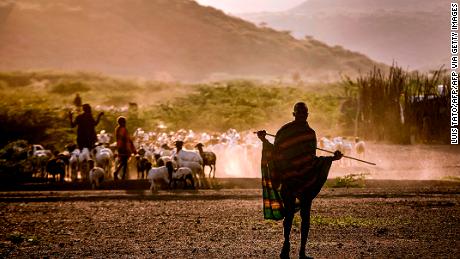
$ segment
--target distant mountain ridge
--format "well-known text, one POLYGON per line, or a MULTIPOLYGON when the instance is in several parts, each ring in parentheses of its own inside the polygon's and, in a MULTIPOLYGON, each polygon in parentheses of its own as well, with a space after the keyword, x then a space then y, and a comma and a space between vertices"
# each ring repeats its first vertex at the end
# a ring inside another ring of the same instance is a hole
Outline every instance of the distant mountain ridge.
POLYGON ((280 30, 290 30, 296 37, 300 38, 309 35, 329 45, 339 45, 345 48, 362 53, 377 61, 390 64, 394 61, 405 68, 416 69, 439 68, 440 65, 449 63, 450 21, 450 1, 444 0, 341 0, 307 0, 306 2, 285 12, 269 13, 241 14, 240 17, 258 24, 264 23, 273 28, 280 30))
POLYGON ((381 66, 362 54, 356 53, 337 47, 333 48, 313 39, 299 40, 286 33, 259 27, 235 17, 231 17, 216 9, 201 6, 191 0, 78 0, 43 1, 25 0, 18 1, 11 0, 0 3, 0 70, 46 69, 94 71, 115 75, 140 76, 153 79, 194 81, 235 77, 276 78, 297 73, 306 78, 314 80, 337 80, 342 73, 352 76, 369 70, 375 65, 381 66))

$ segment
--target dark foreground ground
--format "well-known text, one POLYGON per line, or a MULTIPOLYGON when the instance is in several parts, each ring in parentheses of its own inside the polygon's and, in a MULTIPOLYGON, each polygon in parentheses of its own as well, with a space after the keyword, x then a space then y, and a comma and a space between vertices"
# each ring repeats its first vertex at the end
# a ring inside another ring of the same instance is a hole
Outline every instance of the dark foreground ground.
MULTIPOLYGON (((262 220, 260 179, 220 179, 216 185, 219 189, 197 190, 163 191, 153 194, 146 191, 148 183, 140 181, 130 181, 116 185, 108 183, 103 186, 104 190, 92 191, 81 185, 33 185, 4 188, 0 193, 0 257, 5 258, 241 258, 277 258, 282 244, 282 223, 262 220)), ((308 247, 309 255, 318 258, 460 258, 460 183, 445 181, 393 181, 375 180, 365 182, 365 188, 325 188, 314 202, 312 214, 312 226, 308 247)), ((296 258, 298 252, 300 220, 296 217, 292 235, 291 257, 296 258)))

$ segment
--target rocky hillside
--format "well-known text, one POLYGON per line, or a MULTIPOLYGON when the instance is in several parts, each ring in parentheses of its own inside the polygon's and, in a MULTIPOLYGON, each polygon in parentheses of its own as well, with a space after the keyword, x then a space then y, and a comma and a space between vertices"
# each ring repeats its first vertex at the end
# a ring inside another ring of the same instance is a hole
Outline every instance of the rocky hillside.
POLYGON ((279 30, 290 30, 297 38, 303 38, 306 34, 330 45, 340 45, 345 48, 365 54, 375 60, 389 64, 395 61, 405 68, 422 70, 438 68, 442 64, 449 64, 450 20, 450 1, 444 0, 383 0, 310 0, 286 12, 274 13, 261 13, 240 15, 244 18, 257 24, 264 24, 279 30))
POLYGON ((237 77, 270 79, 291 76, 297 73, 304 79, 327 81, 338 79, 341 74, 353 75, 369 70, 376 63, 364 55, 346 50, 340 47, 332 47, 312 39, 298 40, 288 33, 258 26, 235 17, 231 17, 216 9, 201 6, 191 0, 63 0, 57 1, 7 0, 0 3, 0 70, 48 69, 68 71, 75 70, 100 72, 113 75, 139 76, 152 79, 192 81, 233 78, 237 77))

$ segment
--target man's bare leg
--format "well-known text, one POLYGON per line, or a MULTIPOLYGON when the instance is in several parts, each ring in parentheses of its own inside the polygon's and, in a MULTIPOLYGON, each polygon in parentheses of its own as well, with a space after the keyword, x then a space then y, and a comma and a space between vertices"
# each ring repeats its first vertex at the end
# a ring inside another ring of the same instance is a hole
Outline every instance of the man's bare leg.
POLYGON ((306 256, 306 246, 308 238, 309 231, 310 225, 310 214, 312 202, 309 198, 308 200, 301 201, 301 209, 300 213, 301 217, 301 244, 299 252, 299 258, 310 258, 306 256))
POLYGON ((294 216, 295 212, 295 197, 291 195, 287 194, 288 195, 285 194, 283 198, 284 206, 284 219, 283 223, 284 233, 284 240, 283 247, 280 254, 280 258, 284 259, 289 258, 290 248, 290 234, 292 226, 294 216))

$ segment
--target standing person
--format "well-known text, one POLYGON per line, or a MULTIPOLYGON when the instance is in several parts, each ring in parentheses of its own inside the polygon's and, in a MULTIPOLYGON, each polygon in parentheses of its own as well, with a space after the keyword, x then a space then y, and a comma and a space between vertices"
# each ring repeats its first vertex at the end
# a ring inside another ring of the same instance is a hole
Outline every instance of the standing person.
POLYGON ((117 180, 118 176, 118 171, 123 167, 122 175, 122 179, 125 181, 128 170, 128 161, 132 153, 136 153, 136 150, 132 141, 126 128, 126 117, 120 116, 117 120, 118 125, 115 130, 115 134, 117 142, 118 155, 119 159, 119 164, 117 168, 114 172, 114 180, 117 180))
MULTIPOLYGON (((337 150, 332 157, 316 157, 316 133, 309 125, 307 121, 308 115, 308 109, 305 103, 299 102, 295 104, 293 115, 295 120, 286 124, 277 132, 273 146, 265 139, 266 131, 258 131, 257 134, 264 144, 264 148, 263 153, 271 153, 271 156, 264 156, 270 160, 262 160, 262 169, 265 166, 269 169, 271 181, 273 185, 273 191, 277 192, 279 186, 281 185, 281 211, 284 218, 283 224, 284 232, 284 243, 281 251, 280 258, 289 258, 290 246, 290 233, 295 212, 299 209, 296 204, 296 199, 300 200, 301 230, 301 244, 299 254, 299 258, 310 258, 306 256, 306 246, 310 224, 310 212, 313 199, 316 197, 326 180, 332 161, 341 159, 343 155, 337 150)), ((264 211, 266 218, 281 219, 275 215, 269 215, 264 211)), ((271 195, 263 198, 276 200, 276 195, 271 195)))
POLYGON ((83 113, 78 115, 73 121, 73 114, 70 110, 69 115, 71 129, 78 125, 77 132, 77 144, 79 149, 87 148, 90 150, 92 149, 97 141, 97 137, 95 128, 98 124, 101 118, 104 114, 103 112, 99 113, 96 120, 94 119, 92 113, 90 104, 83 104, 82 109, 83 107, 83 113))
POLYGON ((82 105, 82 100, 78 92, 75 97, 73 102, 74 104, 77 109, 81 109, 80 108, 82 105))

